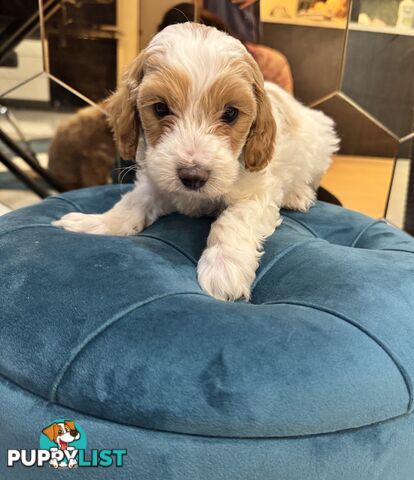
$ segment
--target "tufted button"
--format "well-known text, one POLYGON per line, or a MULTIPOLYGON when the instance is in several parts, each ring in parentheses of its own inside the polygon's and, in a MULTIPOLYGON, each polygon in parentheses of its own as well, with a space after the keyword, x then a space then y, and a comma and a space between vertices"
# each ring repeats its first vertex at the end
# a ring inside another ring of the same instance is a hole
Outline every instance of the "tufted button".
POLYGON ((250 302, 225 303, 205 295, 197 284, 196 267, 208 235, 211 218, 190 219, 176 214, 161 219, 139 235, 125 238, 76 234, 50 226, 51 221, 70 211, 100 212, 114 204, 126 188, 111 186, 70 192, 0 218, 0 262, 2 266, 0 286, 0 375, 45 399, 104 419, 157 430, 224 437, 290 437, 350 429, 400 416, 412 408, 411 380, 414 370, 413 323, 414 299, 413 238, 389 226, 345 209, 319 203, 307 213, 285 212, 282 227, 267 241, 250 302))

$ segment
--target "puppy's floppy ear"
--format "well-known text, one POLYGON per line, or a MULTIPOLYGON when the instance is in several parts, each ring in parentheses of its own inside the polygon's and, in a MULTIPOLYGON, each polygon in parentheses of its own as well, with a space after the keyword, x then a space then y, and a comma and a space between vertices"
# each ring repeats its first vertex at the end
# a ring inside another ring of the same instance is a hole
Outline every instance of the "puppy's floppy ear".
POLYGON ((55 435, 55 425, 57 424, 51 424, 51 425, 47 427, 42 430, 42 433, 47 436, 50 441, 54 441, 55 435))
POLYGON ((246 60, 253 72, 253 87, 256 98, 257 106, 257 114, 247 138, 244 152, 245 168, 251 171, 258 171, 264 168, 271 161, 274 149, 276 130, 276 124, 272 112, 270 101, 264 89, 264 83, 263 76, 256 62, 250 54, 246 54, 246 60))
POLYGON ((76 430, 75 423, 76 422, 67 420, 64 422, 70 429, 71 430, 76 430))
POLYGON ((113 132, 115 141, 123 159, 134 160, 138 144, 139 128, 139 116, 137 108, 137 90, 143 76, 143 69, 145 57, 145 51, 142 51, 132 63, 123 77, 122 82, 117 91, 104 101, 103 107, 107 111, 109 124, 113 132))

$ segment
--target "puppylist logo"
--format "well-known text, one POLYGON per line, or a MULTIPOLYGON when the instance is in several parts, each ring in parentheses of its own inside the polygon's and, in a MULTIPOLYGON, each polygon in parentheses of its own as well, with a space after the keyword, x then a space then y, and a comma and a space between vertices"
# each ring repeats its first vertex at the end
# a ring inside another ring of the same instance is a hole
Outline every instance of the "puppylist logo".
POLYGON ((7 453, 7 466, 12 468, 19 463, 26 467, 43 467, 47 465, 56 469, 69 469, 89 467, 122 467, 124 458, 127 454, 127 449, 93 449, 87 452, 87 440, 86 433, 80 425, 72 420, 58 420, 42 429, 40 436, 40 448, 28 450, 24 449, 9 449, 7 453))

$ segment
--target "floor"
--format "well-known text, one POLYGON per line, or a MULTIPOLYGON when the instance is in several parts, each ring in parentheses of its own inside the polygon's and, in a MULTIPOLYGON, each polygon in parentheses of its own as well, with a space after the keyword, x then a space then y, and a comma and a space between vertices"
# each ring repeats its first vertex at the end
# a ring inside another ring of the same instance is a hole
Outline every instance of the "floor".
POLYGON ((399 227, 403 225, 410 167, 409 159, 399 159, 396 164, 396 168, 389 201, 388 210, 386 207, 394 163, 392 159, 388 159, 369 157, 337 156, 322 181, 323 186, 337 196, 344 206, 376 218, 386 217, 388 221, 399 227))
MULTIPOLYGON (((394 161, 389 159, 365 157, 343 156, 336 156, 332 165, 322 181, 322 185, 338 197, 345 207, 359 211, 375 218, 381 218, 386 215, 387 220, 399 227, 403 226, 405 200, 406 196, 409 171, 409 160, 398 160, 387 213, 385 211, 394 161)), ((38 140, 50 138, 61 121, 67 118, 68 114, 39 111, 30 111, 16 110, 14 114, 19 126, 27 139, 38 140)), ((0 215, 9 209, 14 209, 40 201, 38 197, 25 189, 7 173, 4 167, 0 164, 0 215), (8 184, 13 188, 5 188, 8 184), (1 178, 7 179, 2 183, 1 178)), ((0 126, 15 139, 16 133, 4 117, 0 115, 0 126)), ((36 152, 40 162, 43 166, 47 166, 47 152, 36 152)))

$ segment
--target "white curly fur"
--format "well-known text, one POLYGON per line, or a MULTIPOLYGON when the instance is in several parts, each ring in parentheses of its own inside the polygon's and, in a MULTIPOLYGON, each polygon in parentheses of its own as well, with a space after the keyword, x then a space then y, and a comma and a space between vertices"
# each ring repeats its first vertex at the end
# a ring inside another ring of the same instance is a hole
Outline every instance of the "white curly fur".
MULTIPOLYGON (((231 60, 246 59, 247 52, 239 41, 212 28, 182 24, 166 28, 154 38, 146 51, 146 55, 156 52, 159 62, 180 67, 191 78, 191 91, 187 99, 187 108, 181 118, 176 118, 174 126, 166 130, 157 143, 150 146, 144 124, 136 156, 140 168, 134 189, 128 193, 108 212, 98 215, 70 213, 54 224, 76 232, 116 235, 131 235, 140 231, 163 215, 177 211, 190 216, 217 214, 217 220, 212 224, 206 247, 198 263, 198 277, 201 287, 212 296, 224 300, 249 299, 251 288, 262 252, 263 242, 281 222, 279 211, 281 207, 306 211, 315 200, 315 190, 338 145, 332 120, 321 113, 305 107, 276 85, 264 82, 265 95, 270 101, 272 114, 277 127, 270 162, 254 172, 245 167, 244 158, 248 131, 238 147, 231 149, 228 138, 212 133, 211 126, 198 119, 198 102, 201 94, 221 71, 232 73, 231 60), (177 177, 177 168, 190 165, 201 166, 210 172, 210 178, 204 187, 197 191, 187 190, 177 177)), ((137 80, 131 91, 136 104, 141 85, 137 80)), ((249 127, 253 129, 259 119, 253 117, 249 127)), ((144 68, 143 77, 150 80, 150 75, 144 68)), ((245 69, 252 68, 249 63, 243 60, 245 69)))

